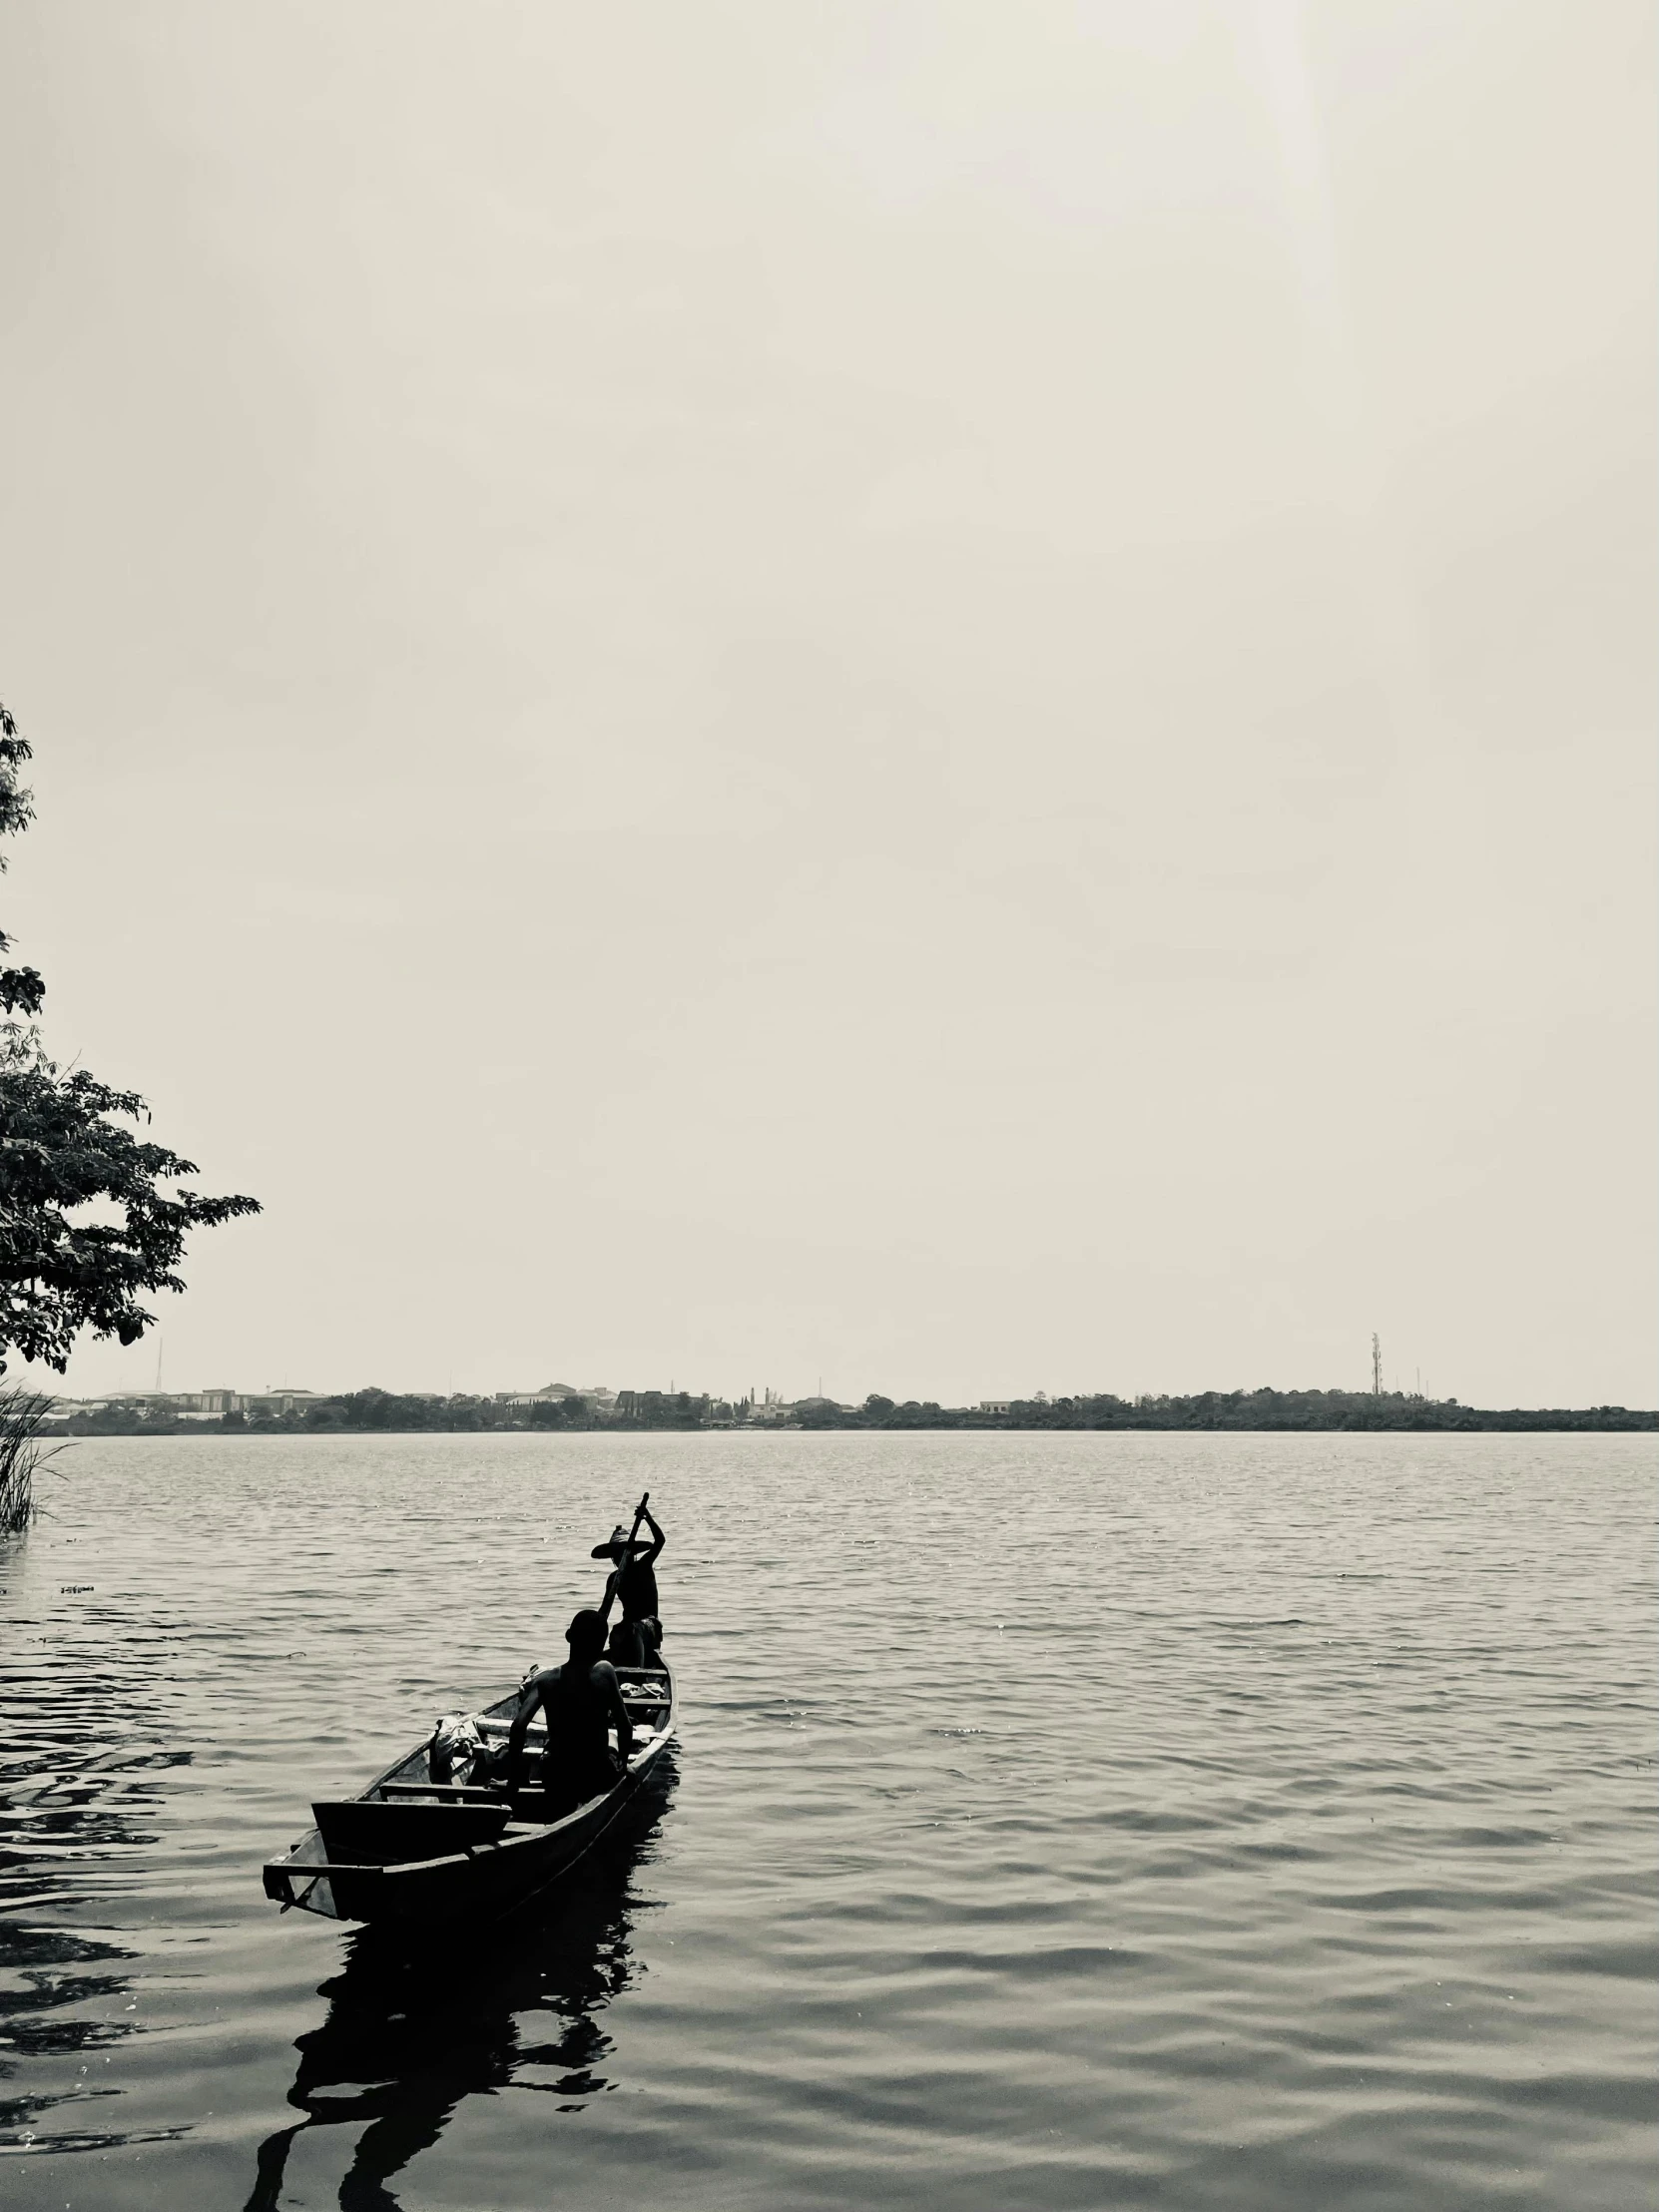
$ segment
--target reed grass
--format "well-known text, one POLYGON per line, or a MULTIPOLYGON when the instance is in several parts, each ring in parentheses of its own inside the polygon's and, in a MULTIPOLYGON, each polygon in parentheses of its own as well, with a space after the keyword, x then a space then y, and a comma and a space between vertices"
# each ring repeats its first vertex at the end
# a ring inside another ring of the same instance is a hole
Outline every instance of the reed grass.
POLYGON ((22 1386, 0 1388, 0 1535, 22 1534, 28 1527, 37 1509, 34 1494, 34 1476, 43 1458, 50 1457, 57 1447, 43 1448, 38 1432, 53 1408, 53 1398, 22 1386))

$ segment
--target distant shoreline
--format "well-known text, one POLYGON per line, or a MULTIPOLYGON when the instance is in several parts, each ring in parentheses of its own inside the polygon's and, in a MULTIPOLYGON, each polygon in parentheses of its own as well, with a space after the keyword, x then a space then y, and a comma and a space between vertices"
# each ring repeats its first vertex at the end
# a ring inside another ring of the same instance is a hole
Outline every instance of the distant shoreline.
POLYGON ((846 1431, 1278 1433, 1282 1434, 1638 1433, 1659 1431, 1659 1411, 1613 1405, 1579 1408, 1481 1408, 1400 1393, 1260 1390, 1127 1399, 1110 1395, 995 1401, 968 1408, 872 1396, 856 1407, 821 1398, 763 1408, 684 1393, 630 1393, 627 1411, 596 1407, 575 1393, 552 1403, 508 1406, 488 1399, 409 1396, 372 1389, 314 1401, 302 1412, 189 1418, 136 1405, 103 1407, 48 1421, 41 1432, 55 1437, 401 1434, 605 1434, 846 1431))

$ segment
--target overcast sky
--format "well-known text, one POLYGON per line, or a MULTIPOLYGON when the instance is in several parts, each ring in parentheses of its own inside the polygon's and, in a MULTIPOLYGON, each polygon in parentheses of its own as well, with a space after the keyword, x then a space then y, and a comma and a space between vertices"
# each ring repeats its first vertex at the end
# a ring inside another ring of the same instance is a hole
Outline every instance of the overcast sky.
MULTIPOLYGON (((1375 1328, 1389 1381, 1481 1402, 1655 1401, 1654 12, 1646 0, 1065 5, 984 0, 511 6, 16 0, 2 12, 0 689, 36 745, 37 828, 12 844, 1 919, 46 976, 49 1043, 153 1099, 157 1134, 267 1211, 196 1241, 187 1297, 163 1302, 166 1384, 495 1388, 564 1382, 936 1396, 1366 1382, 1375 1328)), ((72 1387, 152 1383, 155 1341, 77 1355, 72 1387)))

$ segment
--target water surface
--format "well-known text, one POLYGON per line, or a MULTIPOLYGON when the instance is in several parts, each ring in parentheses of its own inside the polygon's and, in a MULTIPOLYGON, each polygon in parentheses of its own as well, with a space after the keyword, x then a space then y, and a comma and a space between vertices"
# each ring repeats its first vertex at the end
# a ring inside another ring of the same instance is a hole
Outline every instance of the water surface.
POLYGON ((0 1555, 0 2199, 27 2208, 666 2206, 1021 2212, 1071 2207, 1626 2210, 1650 2195, 1654 1774, 1650 1438, 1158 1436, 1122 1434, 88 1440, 47 1487, 53 1517, 0 1555), (482 1700, 559 1653, 564 1618, 600 1584, 586 1551, 647 1485, 672 1539, 659 1570, 682 1694, 681 1747, 652 1799, 567 1891, 501 1927, 396 1943, 267 1904, 258 1867, 307 1827, 310 1799, 351 1791, 455 1700, 482 1700))

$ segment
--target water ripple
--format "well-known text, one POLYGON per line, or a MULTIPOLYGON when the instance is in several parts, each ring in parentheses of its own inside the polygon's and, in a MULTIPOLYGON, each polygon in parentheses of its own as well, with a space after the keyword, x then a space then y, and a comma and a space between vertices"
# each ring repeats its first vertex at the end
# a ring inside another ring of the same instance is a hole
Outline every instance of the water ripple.
POLYGON ((20 2207, 524 2207, 643 2200, 690 2208, 949 2207, 954 2212, 1180 2205, 1184 2211, 1613 2212, 1643 2199, 1651 2123, 1653 1708, 1648 1443, 1634 1438, 830 1436, 120 1440, 79 1446, 48 1522, 0 1556, 0 2187, 20 2207), (452 1702, 483 1700, 558 1647, 564 1617, 593 1587, 586 1547, 646 1485, 671 1531, 663 1582, 684 1694, 681 1757, 636 1822, 536 1914, 404 1944, 274 1911, 260 1895, 258 1864, 452 1702))

